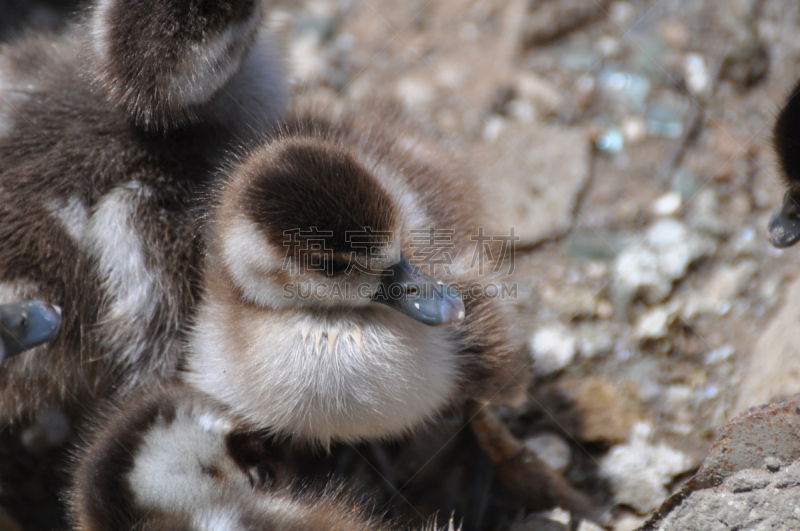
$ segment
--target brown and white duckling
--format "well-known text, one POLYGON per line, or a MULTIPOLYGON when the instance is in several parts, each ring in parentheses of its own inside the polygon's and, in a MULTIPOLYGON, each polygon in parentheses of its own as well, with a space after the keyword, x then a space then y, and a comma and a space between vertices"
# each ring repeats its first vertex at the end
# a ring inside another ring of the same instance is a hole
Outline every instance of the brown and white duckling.
POLYGON ((237 415, 262 428, 327 445, 331 440, 352 441, 385 437, 410 431, 462 396, 482 400, 516 397, 527 376, 522 352, 508 341, 504 301, 490 298, 479 288, 496 282, 479 237, 484 212, 468 181, 465 163, 408 128, 387 110, 357 115, 299 111, 275 134, 228 169, 207 219, 208 258, 204 265, 204 291, 190 339, 185 381, 225 404, 237 415), (473 287, 465 301, 453 287, 473 287))
POLYGON ((93 398, 111 389, 124 392, 172 375, 178 362, 184 324, 192 305, 198 260, 195 221, 190 205, 197 184, 208 179, 227 146, 270 128, 280 115, 287 96, 283 67, 263 25, 265 7, 258 0, 100 0, 62 36, 31 35, 0 50, 0 304, 35 298, 63 305, 62 328, 53 342, 9 360, 0 374, 0 419, 28 413, 44 405, 93 398))
POLYGON ((367 513, 363 506, 337 488, 331 487, 321 490, 295 487, 272 442, 262 433, 254 431, 213 400, 178 383, 164 389, 154 390, 133 402, 114 408, 78 455, 78 463, 69 497, 75 529, 83 531, 138 530, 204 530, 389 531, 392 527, 367 513))
POLYGON ((773 132, 773 144, 777 154, 779 163, 787 189, 781 208, 771 219, 769 223, 768 234, 769 240, 775 247, 782 248, 789 247, 800 241, 800 93, 800 82, 793 89, 791 94, 779 114, 773 132))

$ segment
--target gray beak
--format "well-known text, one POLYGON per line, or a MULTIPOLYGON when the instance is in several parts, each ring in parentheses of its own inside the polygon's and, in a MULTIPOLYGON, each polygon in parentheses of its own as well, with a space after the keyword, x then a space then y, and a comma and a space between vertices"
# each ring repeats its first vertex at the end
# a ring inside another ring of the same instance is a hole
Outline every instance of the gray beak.
POLYGON ((12 304, 0 305, 0 365, 5 359, 42 344, 52 339, 58 330, 61 320, 61 307, 40 301, 30 300, 12 304))
POLYGON ((378 291, 373 297, 373 301, 386 305, 418 321, 430 326, 454 326, 459 324, 465 319, 465 308, 460 293, 453 287, 423 273, 416 267, 410 264, 406 258, 401 255, 401 261, 385 271, 378 291))
POLYGON ((780 248, 785 248, 794 245, 800 238, 800 191, 790 190, 785 195, 781 208, 770 220, 768 230, 768 237, 773 246, 780 248))

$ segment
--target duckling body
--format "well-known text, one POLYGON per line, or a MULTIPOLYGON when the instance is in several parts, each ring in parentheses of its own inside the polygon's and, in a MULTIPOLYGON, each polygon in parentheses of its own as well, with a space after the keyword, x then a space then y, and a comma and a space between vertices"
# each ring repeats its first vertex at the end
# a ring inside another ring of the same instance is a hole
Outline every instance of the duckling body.
POLYGON ((102 0, 85 14, 84 20, 59 37, 33 35, 0 50, 0 287, 0 304, 35 298, 62 305, 64 311, 61 330, 52 342, 8 361, 0 374, 0 418, 21 416, 44 405, 91 399, 112 389, 124 393, 172 375, 178 362, 184 325, 194 298, 198 252, 191 206, 196 187, 208 179, 225 149, 271 126, 280 113, 287 96, 280 61, 262 26, 263 7, 254 0, 203 2, 102 0))
POLYGON ((205 235, 209 243, 202 299, 189 342, 186 382, 216 398, 254 425, 325 445, 334 440, 352 441, 393 436, 413 429, 461 397, 501 400, 516 396, 527 376, 522 351, 509 343, 506 301, 488 297, 479 289, 472 289, 463 302, 453 285, 483 287, 500 282, 476 237, 481 234, 482 207, 472 192, 465 163, 418 134, 389 110, 377 107, 371 112, 354 114, 298 110, 277 132, 229 169, 208 218, 205 235), (441 287, 444 293, 418 298, 408 294, 441 287), (424 259, 443 249, 448 255, 442 263, 424 259), (382 302, 378 296, 384 288, 401 290, 382 302))
POLYGON ((330 487, 321 491, 295 488, 268 437, 239 420, 224 407, 200 393, 180 384, 172 384, 163 389, 153 391, 125 406, 112 408, 85 448, 79 452, 73 487, 69 495, 75 529, 85 531, 129 529, 167 530, 182 529, 282 530, 389 531, 390 526, 368 515, 364 508, 337 489, 330 487))

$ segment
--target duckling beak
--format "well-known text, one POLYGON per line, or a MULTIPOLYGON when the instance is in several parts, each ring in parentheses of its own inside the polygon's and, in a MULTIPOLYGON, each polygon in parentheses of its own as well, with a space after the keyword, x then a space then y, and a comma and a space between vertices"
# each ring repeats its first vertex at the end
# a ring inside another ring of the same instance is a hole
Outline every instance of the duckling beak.
POLYGON ((781 208, 770 220, 768 228, 768 237, 773 246, 780 248, 785 248, 794 245, 800 238, 800 191, 790 190, 785 195, 781 208))
POLYGON ((12 304, 0 305, 0 365, 6 359, 48 341, 54 337, 59 328, 62 312, 61 307, 36 300, 30 300, 12 304))
POLYGON ((409 263, 405 256, 401 256, 401 261, 385 270, 378 292, 373 297, 373 301, 384 304, 403 313, 416 320, 430 326, 454 326, 459 324, 465 319, 465 307, 460 294, 454 287, 423 273, 415 266, 409 263))

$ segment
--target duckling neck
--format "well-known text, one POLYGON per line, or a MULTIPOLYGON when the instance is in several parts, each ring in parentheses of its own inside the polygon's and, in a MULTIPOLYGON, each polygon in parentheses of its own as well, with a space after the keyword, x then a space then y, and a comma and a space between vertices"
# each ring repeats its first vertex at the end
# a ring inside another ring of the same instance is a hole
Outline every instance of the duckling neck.
POLYGON ((409 430, 436 413, 453 399, 459 380, 460 367, 455 338, 448 329, 428 327, 389 309, 373 308, 342 313, 313 313, 302 310, 273 310, 209 296, 201 308, 191 337, 188 382, 229 406, 238 414, 259 426, 326 445, 332 440, 353 441, 399 434, 409 430))

